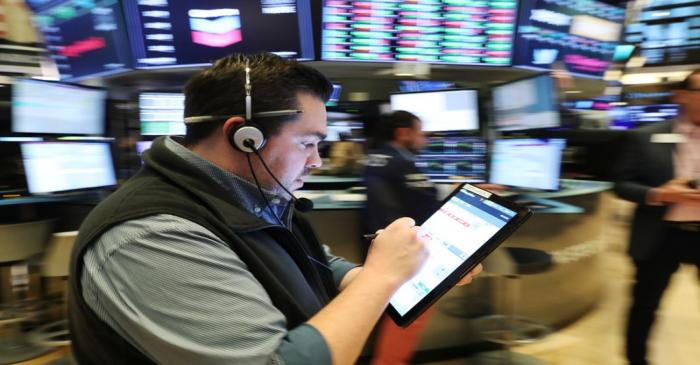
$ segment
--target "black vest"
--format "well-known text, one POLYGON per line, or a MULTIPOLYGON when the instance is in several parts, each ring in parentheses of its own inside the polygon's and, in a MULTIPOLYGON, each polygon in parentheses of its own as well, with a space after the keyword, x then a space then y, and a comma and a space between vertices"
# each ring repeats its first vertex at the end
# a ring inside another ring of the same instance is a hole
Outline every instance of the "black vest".
MULTIPOLYGON (((89 246, 110 228, 126 221, 158 214, 169 214, 185 218, 206 228, 229 245, 263 286, 274 304, 286 316, 287 328, 291 329, 306 321, 328 303, 338 293, 330 270, 310 260, 309 256, 328 266, 323 249, 309 223, 297 212, 293 215, 291 230, 269 224, 244 210, 225 188, 169 150, 162 139, 156 140, 144 156, 145 167, 95 208, 83 222, 72 253, 69 280, 69 317, 73 351, 79 364, 153 364, 152 360, 138 350, 97 317, 82 298, 81 276, 83 267, 83 256, 89 246)), ((138 302, 149 298, 133 298, 138 302)))

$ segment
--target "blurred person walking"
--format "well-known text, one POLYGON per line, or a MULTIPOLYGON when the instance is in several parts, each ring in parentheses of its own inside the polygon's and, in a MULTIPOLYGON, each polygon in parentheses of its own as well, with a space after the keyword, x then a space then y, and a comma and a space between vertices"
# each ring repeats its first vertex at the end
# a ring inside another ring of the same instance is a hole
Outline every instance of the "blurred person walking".
POLYGON ((700 189, 696 186, 700 175, 700 69, 691 73, 673 93, 673 101, 681 106, 677 120, 657 124, 632 132, 618 167, 618 178, 615 184, 615 191, 622 198, 638 204, 632 224, 628 251, 633 261, 635 269, 635 280, 626 331, 626 356, 631 365, 647 365, 647 343, 660 301, 672 275, 676 272, 682 262, 693 264, 700 269, 700 189))

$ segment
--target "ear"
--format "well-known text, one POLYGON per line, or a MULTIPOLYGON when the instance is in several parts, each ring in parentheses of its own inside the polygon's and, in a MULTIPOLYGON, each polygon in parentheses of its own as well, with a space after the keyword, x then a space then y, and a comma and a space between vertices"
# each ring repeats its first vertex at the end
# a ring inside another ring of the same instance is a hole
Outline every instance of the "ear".
POLYGON ((243 117, 239 116, 232 116, 223 123, 222 127, 222 131, 226 137, 227 138, 232 130, 244 124, 245 124, 245 120, 243 117))

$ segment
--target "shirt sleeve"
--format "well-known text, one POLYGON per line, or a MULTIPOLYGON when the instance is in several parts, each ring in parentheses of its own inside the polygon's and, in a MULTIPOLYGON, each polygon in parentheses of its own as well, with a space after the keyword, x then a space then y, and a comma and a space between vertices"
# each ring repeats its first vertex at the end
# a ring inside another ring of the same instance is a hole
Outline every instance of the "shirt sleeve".
POLYGON ((360 266, 360 265, 349 261, 341 257, 333 255, 330 248, 326 245, 323 245, 324 250, 331 269, 336 287, 340 287, 340 284, 347 273, 354 268, 360 266))
POLYGON ((265 290, 235 253, 219 238, 201 226, 179 217, 168 215, 158 215, 136 220, 128 221, 109 230, 86 252, 81 280, 84 298, 91 309, 120 335, 157 363, 218 365, 225 364, 326 364, 331 362, 330 352, 322 336, 310 326, 302 325, 287 331, 285 317, 272 303, 265 290))

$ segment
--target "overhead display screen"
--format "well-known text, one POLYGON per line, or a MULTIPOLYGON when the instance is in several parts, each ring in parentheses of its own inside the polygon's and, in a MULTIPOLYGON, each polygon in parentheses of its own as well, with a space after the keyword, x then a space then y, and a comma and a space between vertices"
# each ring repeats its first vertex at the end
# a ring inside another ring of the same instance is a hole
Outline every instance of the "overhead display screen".
POLYGON ((625 14, 624 9, 589 0, 530 0, 521 2, 519 11, 518 32, 516 39, 517 46, 512 65, 538 69, 564 68, 574 74, 601 78, 611 62, 618 41, 621 36, 625 14))
POLYGON ((131 57, 129 50, 128 38, 125 28, 122 10, 118 0, 100 0, 94 1, 69 0, 65 1, 53 2, 35 12, 34 21, 37 27, 43 35, 49 51, 57 66, 62 80, 75 80, 90 76, 99 76, 128 70, 131 66, 131 57))
POLYGON ((270 52, 286 58, 305 60, 314 59, 314 52, 310 5, 310 0, 207 0, 199 1, 173 0, 125 0, 124 3, 136 67, 141 68, 206 65, 219 58, 235 52, 247 53, 270 52))
POLYGON ((684 1, 650 0, 641 13, 638 21, 628 25, 626 29, 625 41, 629 43, 639 43, 639 55, 645 57, 645 65, 660 65, 695 64, 700 58, 700 7, 696 1, 694 5, 684 1))
POLYGON ((514 0, 489 1, 485 0, 424 0, 418 1, 372 0, 359 1, 325 0, 323 4, 322 59, 332 61, 359 61, 382 62, 409 61, 448 64, 510 66, 518 2, 514 0))

